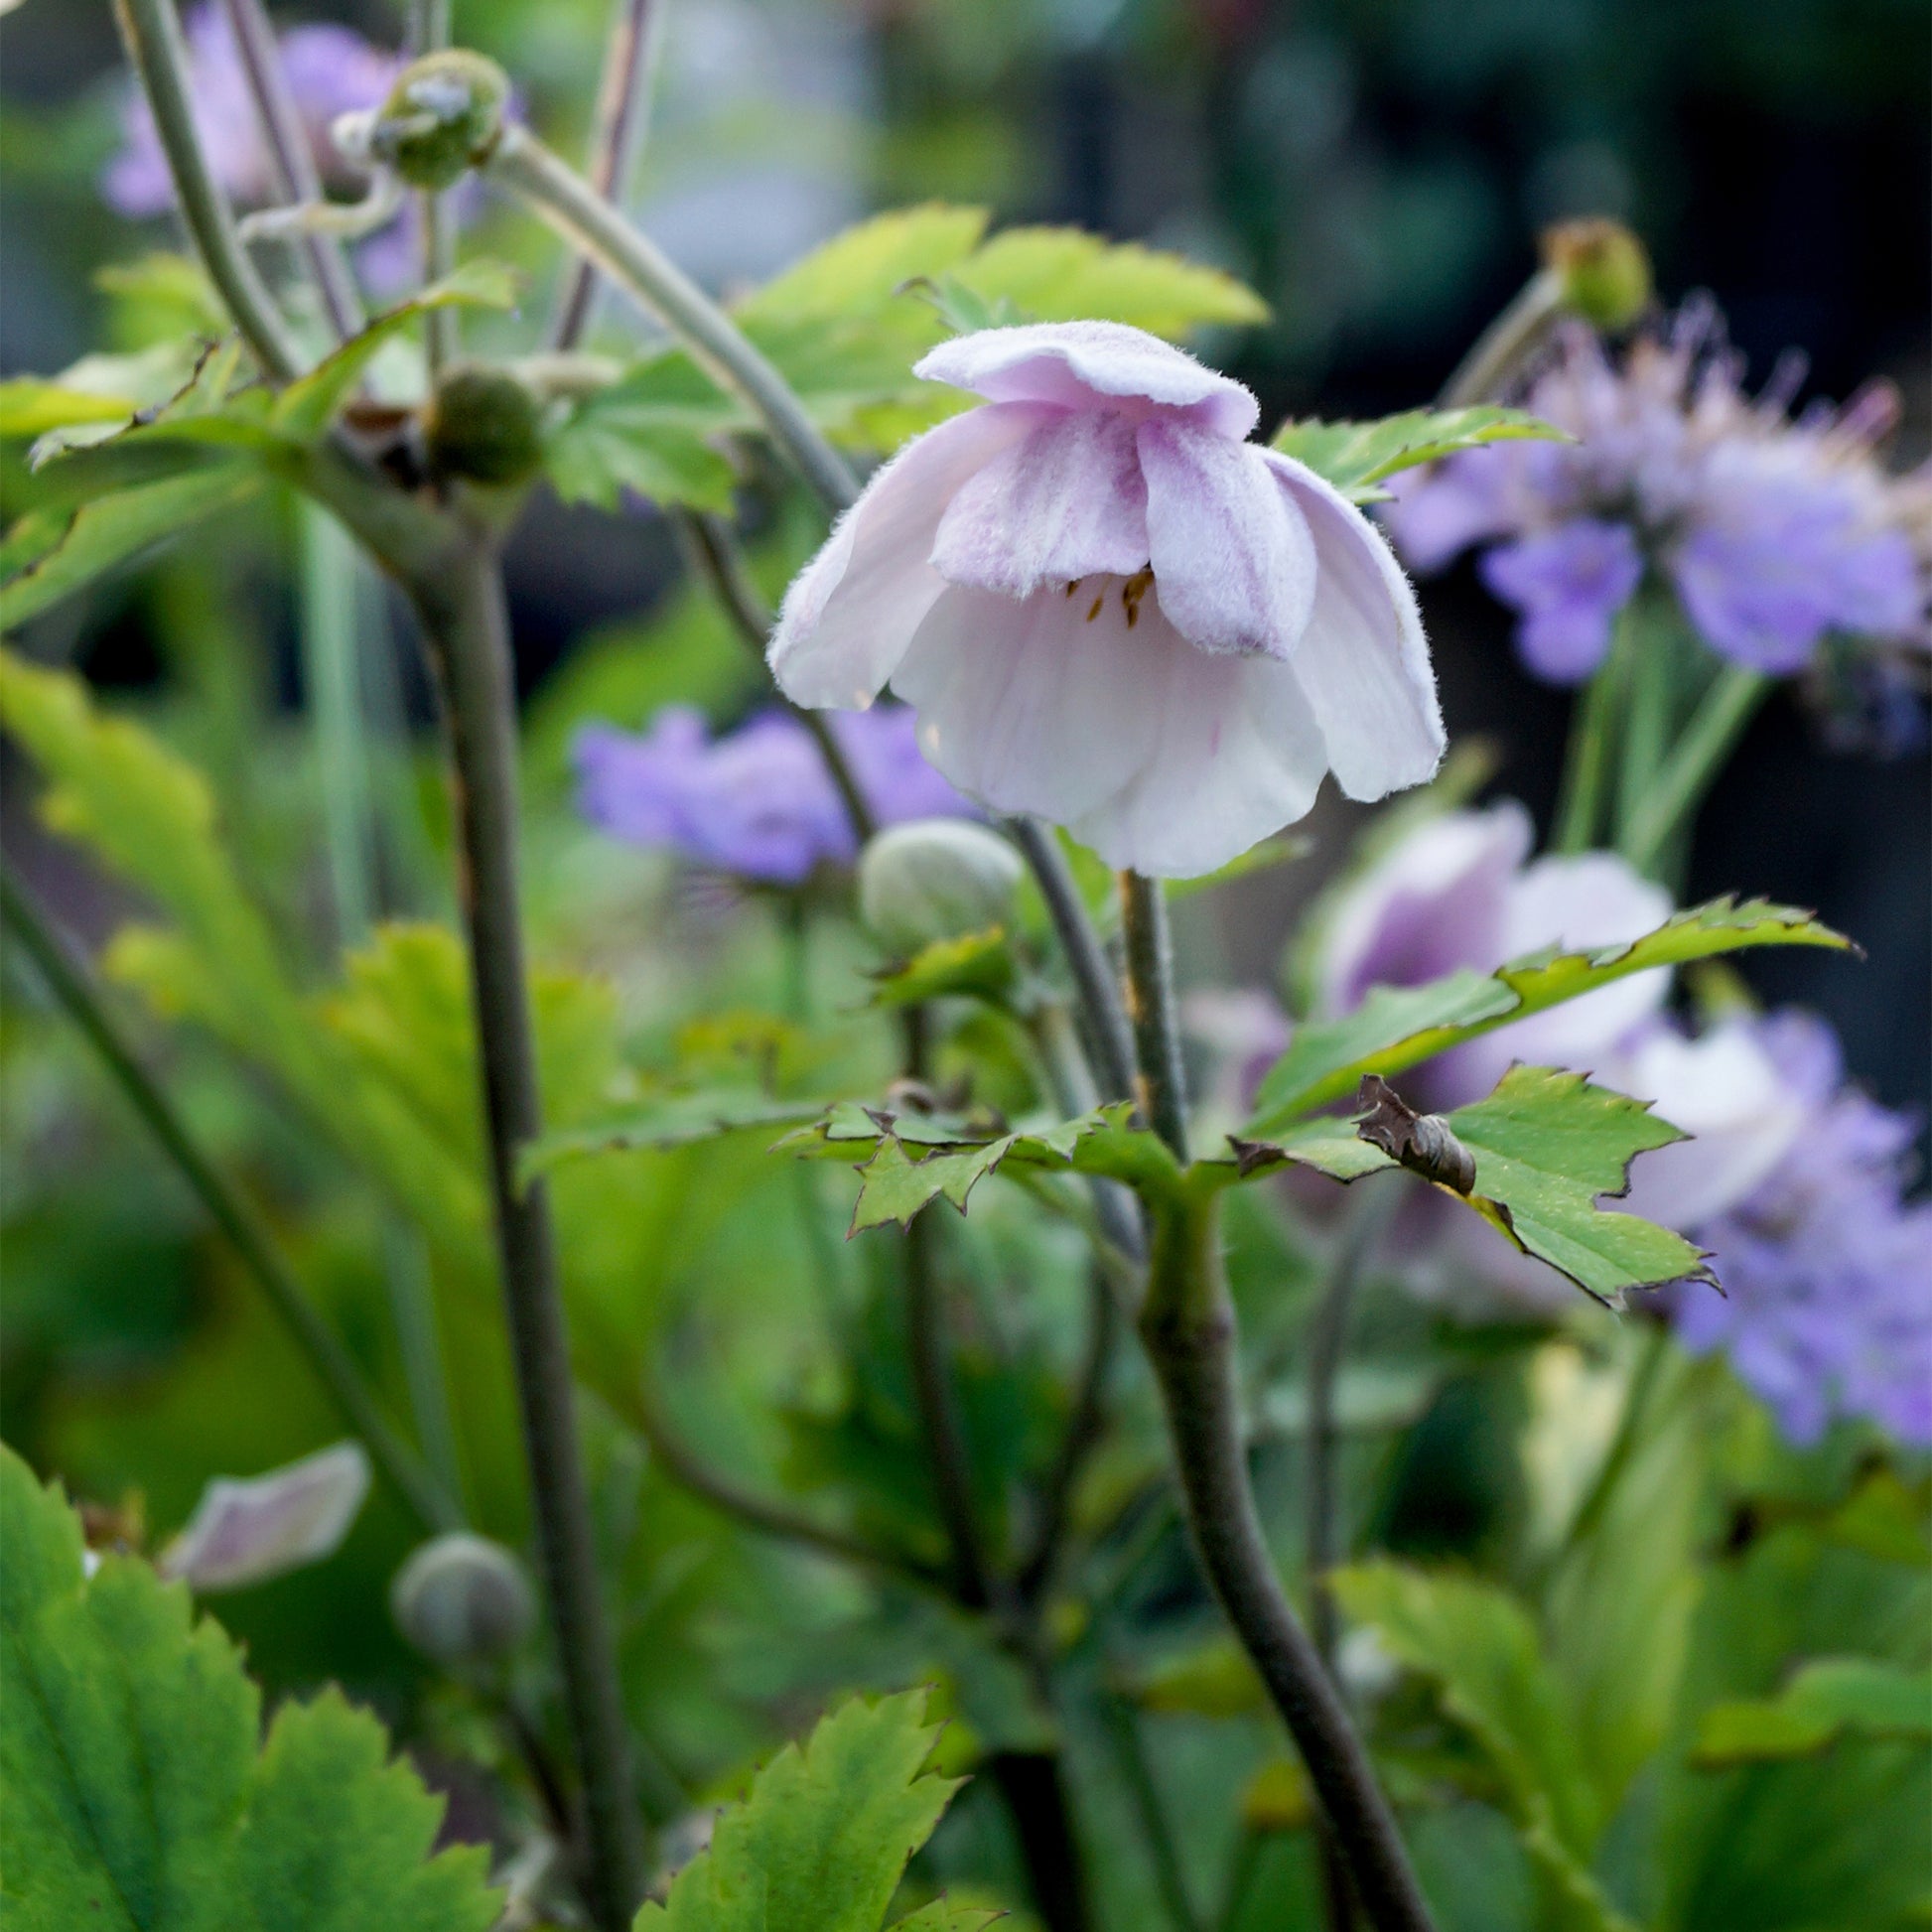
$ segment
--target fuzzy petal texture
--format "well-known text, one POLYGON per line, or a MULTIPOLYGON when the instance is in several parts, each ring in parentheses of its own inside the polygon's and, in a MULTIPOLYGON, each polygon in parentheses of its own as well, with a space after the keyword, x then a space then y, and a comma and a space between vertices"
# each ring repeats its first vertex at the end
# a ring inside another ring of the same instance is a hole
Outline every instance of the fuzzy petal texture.
POLYGON ((970 410, 915 439, 874 476, 786 595, 767 657, 775 680, 793 701, 812 708, 864 709, 888 680, 922 620, 948 586, 929 560, 937 528, 954 496, 976 472, 1054 414, 1028 404, 970 410))
POLYGON ((1021 604, 974 590, 952 590, 935 606, 893 679, 894 689, 918 709, 921 750, 958 788, 999 811, 1035 813, 1062 824, 1109 863, 1157 876, 1189 877, 1212 871, 1309 809, 1326 766, 1319 736, 1292 669, 1271 658, 1203 656, 1146 599, 1132 623, 1120 584, 1082 585, 1073 598, 1051 589, 1021 604))
POLYGON ((1315 594, 1311 618, 1292 653, 1292 662, 1323 735, 1329 763, 1345 795, 1371 801, 1433 776, 1447 744, 1427 643, 1413 590, 1384 538, 1353 504, 1308 468, 1275 452, 1257 451, 1313 536, 1316 560, 1315 594))
POLYGON ((1055 588, 1098 574, 1132 575, 1149 562, 1148 495, 1131 419, 1116 411, 1055 411, 985 464, 957 490, 939 523, 930 563, 950 583, 1023 599, 1047 586, 1055 588))
POLYGON ((1147 494, 1146 523, 1160 609, 1187 641, 1206 654, 1264 653, 1286 662, 1307 628, 1317 594, 1315 545, 1305 517, 1282 493, 1259 450, 1165 417, 1142 424, 1136 441, 1147 494))
POLYGON ((1202 426, 1236 442, 1248 436, 1259 419, 1259 404, 1245 386, 1200 364, 1183 351, 1127 325, 1100 322, 1038 324, 977 332, 939 345, 913 366, 916 376, 973 391, 995 402, 1043 402, 1074 409, 1096 409, 1127 401, 1187 412, 1202 426))

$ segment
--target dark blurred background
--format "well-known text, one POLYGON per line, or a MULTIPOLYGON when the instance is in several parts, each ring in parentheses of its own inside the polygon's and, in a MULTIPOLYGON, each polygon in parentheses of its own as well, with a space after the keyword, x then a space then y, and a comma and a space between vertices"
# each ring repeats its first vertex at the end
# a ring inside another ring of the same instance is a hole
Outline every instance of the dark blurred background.
MULTIPOLYGON (((1538 227, 1570 213, 1614 213, 1644 234, 1666 299, 1713 290, 1756 378, 1791 345, 1812 357, 1806 393, 1842 397, 1875 373, 1897 382, 1906 402, 1897 460, 1923 460, 1932 405, 1927 360, 1932 8, 1913 0, 669 0, 673 12, 639 212, 666 245, 717 287, 760 276, 870 207, 928 198, 985 203, 1003 219, 1069 221, 1185 250, 1241 273, 1274 305, 1274 328, 1204 346, 1262 392, 1267 415, 1368 413, 1423 401, 1532 268, 1538 227)), ((1932 784, 1924 749, 1881 760, 1829 752, 1795 702, 1783 696, 1766 710, 1704 818, 1692 886, 1698 894, 1735 887, 1815 904, 1869 948, 1862 969, 1814 953, 1753 955, 1749 974, 1766 996, 1820 1005, 1843 1031, 1854 1067, 1890 1103, 1932 1104, 1927 989, 1932 980, 1932 784)), ((88 344, 92 270, 160 239, 105 210, 92 181, 117 139, 117 59, 105 0, 29 0, 0 27, 0 360, 8 370, 59 368, 88 344)), ((545 506, 532 515, 513 556, 522 681, 535 691, 592 627, 649 607, 674 569, 660 530, 545 506)), ((1496 784, 1548 812, 1569 705, 1516 670, 1503 616, 1464 569, 1426 589, 1452 734, 1489 736, 1501 759, 1496 784)), ((605 0, 457 0, 457 31, 509 65, 539 125, 569 146, 589 104, 605 0)), ((1242 977, 1266 979, 1286 910, 1279 886, 1233 898, 1218 941, 1242 977)), ((110 633, 73 635, 70 649, 103 680, 161 677, 168 667, 142 648, 138 611, 110 633)), ((371 3, 278 10, 278 17, 347 20, 384 45, 400 34, 400 9, 371 3)))

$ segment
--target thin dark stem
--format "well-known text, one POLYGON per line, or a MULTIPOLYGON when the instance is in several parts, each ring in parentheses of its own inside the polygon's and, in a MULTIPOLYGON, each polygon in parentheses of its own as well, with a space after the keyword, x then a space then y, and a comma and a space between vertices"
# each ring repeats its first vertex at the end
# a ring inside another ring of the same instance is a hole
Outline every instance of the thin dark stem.
POLYGON ((1359 1737, 1310 1636, 1296 1617, 1276 1575, 1252 1492, 1239 1405, 1235 1312, 1221 1269, 1215 1201, 1187 1194, 1165 1206, 1158 1221, 1150 1285, 1141 1319, 1141 1334, 1162 1391, 1189 1528, 1207 1580, 1297 1743, 1362 1906, 1376 1932, 1427 1932, 1432 1923, 1394 1820, 1359 1737))
POLYGON ((1139 1102, 1148 1122, 1183 1166, 1188 1163, 1185 1086, 1173 985, 1172 948, 1165 897, 1160 884, 1132 871, 1120 874, 1129 1019, 1135 1041, 1139 1102))
POLYGON ((649 1383, 640 1381, 627 1412, 667 1474, 682 1488, 748 1528, 930 1591, 942 1585, 938 1573, 908 1556, 879 1548, 858 1535, 808 1517, 782 1503, 759 1495, 710 1465, 679 1434, 649 1383))
MULTIPOLYGON (((657 50, 661 44, 666 0, 616 0, 595 112, 591 149, 585 172, 592 191, 606 200, 621 201, 647 133, 657 50)), ((579 256, 568 269, 551 332, 552 347, 566 352, 579 345, 592 314, 598 271, 592 260, 579 256)))
MULTIPOLYGON (((260 0, 223 0, 283 202, 294 205, 317 204, 323 199, 323 187, 301 118, 287 81, 273 30, 260 0)), ((332 330, 339 341, 346 341, 362 328, 363 316, 354 281, 339 242, 332 236, 310 232, 302 236, 302 246, 332 330)))
POLYGON ((414 577, 409 586, 439 677, 452 749, 459 861, 459 896, 468 931, 496 1234, 546 1588, 585 1796, 591 1904, 606 1932, 623 1932, 642 1894, 643 1863, 613 1642, 600 1585, 576 1429, 566 1322, 557 1278, 547 1189, 541 1180, 518 1186, 517 1151, 541 1132, 540 1101, 518 901, 515 713, 507 620, 498 565, 480 537, 458 542, 439 570, 414 577))
POLYGON ((275 384, 292 381, 302 368, 300 353, 284 320, 239 240, 230 208, 203 151, 193 115, 187 54, 173 0, 113 0, 121 34, 147 99, 173 181, 181 212, 213 285, 264 374, 275 384))
POLYGON ((1088 915, 1072 873, 1052 831, 1035 819, 1015 816, 1003 822, 1030 865, 1057 937, 1073 984, 1083 1042, 1103 1099, 1121 1100, 1134 1098, 1134 1046, 1113 968, 1088 915))
POLYGON ((1081 1853, 1073 1832, 1072 1816, 1058 1752, 1005 1750, 994 1753, 986 1762, 986 1773, 999 1790, 1012 1818, 1033 1887, 1035 1904, 1048 1932, 1087 1932, 1089 1922, 1084 1893, 1081 1853))
POLYGON ((101 998, 85 965, 74 955, 29 888, 5 861, 0 859, 0 911, 54 994, 258 1284, 342 1415, 426 1533, 461 1527, 461 1510, 387 1421, 347 1351, 318 1312, 256 1210, 204 1154, 167 1094, 144 1066, 101 998))
MULTIPOLYGON (((763 661, 772 620, 752 580, 742 550, 728 525, 717 516, 674 509, 670 516, 688 563, 704 580, 744 642, 763 661)), ((863 846, 878 829, 876 816, 824 714, 794 704, 781 696, 781 701, 810 734, 843 804, 857 844, 863 846)))
POLYGON ((1201 1932, 1201 1920, 1189 1895, 1175 1841, 1149 1761, 1137 1715, 1128 1702, 1109 1691, 1102 1691, 1103 1718, 1119 1771, 1127 1784, 1165 1908, 1176 1932, 1201 1932))

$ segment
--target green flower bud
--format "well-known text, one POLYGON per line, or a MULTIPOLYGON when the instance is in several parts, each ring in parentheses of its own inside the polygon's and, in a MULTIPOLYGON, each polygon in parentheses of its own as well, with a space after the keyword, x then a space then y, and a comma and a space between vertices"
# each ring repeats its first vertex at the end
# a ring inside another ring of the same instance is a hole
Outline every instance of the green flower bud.
POLYGON ((1547 229, 1541 238, 1544 263, 1560 278, 1564 307, 1603 332, 1618 332, 1636 321, 1651 301, 1652 279, 1649 259, 1641 241, 1628 227, 1604 217, 1570 220, 1547 229))
POLYGON ((859 901, 864 923, 898 957, 909 957, 936 942, 1012 922, 1023 862, 1008 842, 982 825, 965 819, 933 818, 902 823, 879 833, 866 846, 858 866, 859 901))
POLYGON ((391 1610, 398 1627, 413 1648, 438 1664, 449 1667, 495 1661, 515 1650, 534 1628, 536 1608, 532 1590, 516 1558, 501 1545, 472 1533, 452 1531, 419 1546, 397 1574, 390 1588, 391 1610))
POLYGON ((403 70, 368 133, 368 147, 373 158, 390 166, 411 186, 439 192, 453 186, 472 168, 485 162, 500 135, 510 89, 506 73, 494 63, 468 50, 450 49, 421 58, 403 70))
POLYGON ((427 449, 433 473, 497 486, 523 483, 541 466, 542 452, 539 405, 528 385, 505 368, 480 363, 464 363, 450 369, 439 383, 427 411, 424 426, 427 449))

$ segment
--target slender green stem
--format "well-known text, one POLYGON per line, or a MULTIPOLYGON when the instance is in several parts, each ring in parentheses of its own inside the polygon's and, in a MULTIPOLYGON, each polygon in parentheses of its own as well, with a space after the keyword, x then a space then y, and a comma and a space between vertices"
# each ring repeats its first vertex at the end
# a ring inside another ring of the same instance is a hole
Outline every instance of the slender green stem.
MULTIPOLYGON (((621 204, 647 135, 653 87, 669 0, 616 0, 595 111, 591 148, 586 168, 587 186, 600 198, 621 204)), ((597 279, 596 264, 581 256, 567 270, 551 332, 552 347, 566 352, 579 345, 591 319, 597 279)))
MULTIPOLYGON (((447 278, 455 267, 455 233, 448 195, 421 191, 416 198, 420 227, 423 284, 428 287, 447 278)), ((426 369, 432 389, 461 355, 461 320, 458 306, 446 304, 425 309, 422 316, 426 369)))
POLYGON ((1557 853, 1576 854, 1593 849, 1604 827, 1612 744, 1616 735, 1624 688, 1624 666, 1614 646, 1589 680, 1575 709, 1552 847, 1557 853))
MULTIPOLYGON (((271 23, 260 0, 225 0, 226 11, 284 204, 317 204, 323 199, 323 188, 299 110, 290 89, 271 23)), ((334 236, 312 232, 302 236, 302 250, 322 300, 326 319, 339 342, 358 333, 364 319, 355 284, 339 241, 334 236)))
POLYGON ((1174 1932, 1203 1932, 1201 1919, 1188 1892, 1185 1874, 1173 1834, 1149 1759, 1136 1711, 1124 1699, 1110 1691, 1102 1691, 1102 1718, 1120 1775, 1126 1784, 1140 1825, 1140 1836, 1154 1869, 1157 1887, 1174 1932))
POLYGON ((188 59, 174 0, 113 0, 121 35, 146 96, 174 185, 181 212, 214 286, 264 374, 274 383, 288 382, 301 372, 302 359, 292 335, 240 242, 229 206, 207 161, 193 117, 188 59))
POLYGON ((88 1040, 104 1066, 241 1259, 343 1416, 426 1533, 461 1527, 461 1511, 387 1421, 347 1351, 320 1315, 256 1210, 207 1158, 164 1090, 143 1065, 95 988, 90 975, 9 864, 0 859, 0 911, 53 993, 88 1040))
POLYGON ((1595 1530, 1642 1440, 1652 1394, 1670 1350, 1669 1332, 1663 1320, 1653 1320, 1638 1347, 1637 1358, 1631 1370, 1616 1432, 1567 1530, 1561 1546, 1551 1565, 1552 1569, 1595 1530))
POLYGON ((409 0, 408 43, 411 53, 418 57, 450 45, 452 31, 453 0, 409 0))
POLYGON ((1632 822, 1646 805, 1670 741, 1674 720, 1678 636, 1658 601, 1641 595, 1630 602, 1619 621, 1619 649, 1624 653, 1629 703, 1624 718, 1615 806, 1615 842, 1620 846, 1632 822))
POLYGON ((389 1305, 416 1434, 427 1461, 450 1494, 464 1496, 463 1467, 428 1257, 421 1233, 393 1217, 384 1230, 383 1243, 389 1305))
MULTIPOLYGON (((719 517, 673 508, 671 520, 688 564, 706 583, 743 640, 762 662, 772 619, 751 577, 743 552, 729 526, 719 517)), ((811 736, 842 802, 857 843, 862 846, 878 830, 877 819, 855 773, 824 714, 794 704, 780 694, 783 703, 811 736)))
POLYGON ((766 429, 783 456, 831 508, 844 509, 855 499, 859 487, 850 468, 817 428, 784 378, 699 287, 525 128, 507 126, 484 164, 486 173, 587 255, 664 324, 719 386, 740 399, 766 429))
POLYGON ((364 939, 373 915, 370 840, 372 824, 369 777, 362 724, 357 619, 359 552, 335 517, 317 505, 301 505, 300 642, 323 798, 325 830, 338 938, 346 947, 364 939))
POLYGON ((1121 1000, 1118 982, 1054 832, 1034 818, 1015 816, 1004 821, 1004 827, 1024 854, 1037 886, 1071 976, 1085 1049, 1103 1100, 1121 1100, 1135 1097, 1134 1040, 1121 1000))
POLYGON ((547 1188, 541 1180, 518 1184, 517 1151, 541 1132, 541 1111, 518 900, 515 711, 507 621, 497 561, 481 536, 463 531, 437 570, 411 576, 408 584, 441 685, 454 768, 460 898, 468 933, 496 1236, 547 1594, 585 1796, 591 1905, 605 1932, 624 1932, 643 1892, 643 1861, 614 1646, 601 1590, 577 1435, 566 1322, 558 1282, 547 1188))
POLYGON ((1622 854, 1641 872, 1652 873, 1680 827, 1688 823, 1770 690, 1770 680, 1757 670, 1728 664, 1718 673, 1650 786, 1642 806, 1627 820, 1621 843, 1622 854))
POLYGON ((1548 336, 1563 309, 1563 282, 1555 270, 1539 269, 1482 334, 1446 382, 1437 399, 1443 408, 1457 408, 1499 401, 1548 336))
POLYGON ((1120 874, 1127 986, 1127 1008, 1135 1041, 1140 1105, 1148 1121, 1183 1167, 1188 1163, 1185 1086, 1173 985, 1172 948, 1165 896, 1159 883, 1131 871, 1120 874))
POLYGON ((1378 1932, 1427 1932, 1432 1923, 1386 1798, 1319 1654, 1286 1599, 1264 1537, 1249 1475, 1239 1403, 1235 1312, 1221 1268, 1216 1200, 1184 1192, 1164 1206, 1157 1220, 1150 1283, 1139 1327, 1161 1389, 1189 1527, 1206 1578, 1297 1743, 1364 1912, 1378 1932))

